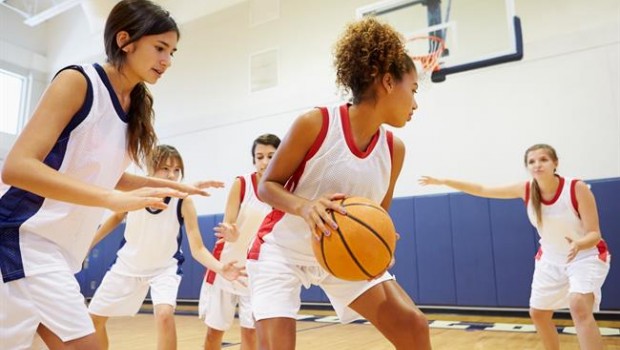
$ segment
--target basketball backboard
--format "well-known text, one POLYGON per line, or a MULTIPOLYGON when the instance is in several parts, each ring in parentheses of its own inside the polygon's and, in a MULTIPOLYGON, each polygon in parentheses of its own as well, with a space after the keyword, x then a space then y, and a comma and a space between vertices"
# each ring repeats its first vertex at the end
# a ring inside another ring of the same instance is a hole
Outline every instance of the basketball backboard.
POLYGON ((389 23, 407 38, 409 53, 413 56, 425 55, 434 50, 437 45, 433 40, 415 38, 432 36, 441 38, 444 42, 445 49, 439 58, 438 65, 432 74, 432 82, 444 81, 447 75, 523 59, 522 31, 519 18, 515 15, 514 0, 385 0, 359 8, 356 17, 375 16, 389 23))

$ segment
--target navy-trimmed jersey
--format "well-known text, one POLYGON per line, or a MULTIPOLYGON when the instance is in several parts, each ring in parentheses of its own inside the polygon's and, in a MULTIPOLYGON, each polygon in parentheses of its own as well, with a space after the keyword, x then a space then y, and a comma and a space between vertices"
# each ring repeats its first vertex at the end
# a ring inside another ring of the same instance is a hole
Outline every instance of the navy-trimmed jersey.
MULTIPOLYGON (((16 187, 0 185, 0 252, 0 270, 4 283, 32 275, 62 270, 79 271, 104 212, 103 208, 84 206, 42 197, 38 195, 16 187)), ((59 172, 80 181, 107 189, 113 189, 130 163, 130 157, 127 151, 127 123, 128 119, 104 70, 99 64, 76 66, 62 68, 79 71, 87 80, 87 90, 83 104, 60 135, 57 141, 43 161, 46 165, 59 172)))

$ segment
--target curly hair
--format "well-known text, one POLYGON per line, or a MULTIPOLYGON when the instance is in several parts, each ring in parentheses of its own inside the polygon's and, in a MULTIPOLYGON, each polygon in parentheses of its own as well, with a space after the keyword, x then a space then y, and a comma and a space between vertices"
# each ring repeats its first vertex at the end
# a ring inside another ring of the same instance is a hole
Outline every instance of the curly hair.
POLYGON ((390 73, 396 80, 400 81, 406 73, 416 69, 412 60, 406 52, 403 36, 395 30, 388 24, 379 22, 375 17, 366 17, 348 25, 345 31, 337 42, 334 49, 334 65, 336 69, 336 84, 346 92, 351 92, 353 96, 352 102, 356 104, 367 98, 374 99, 374 91, 369 89, 375 81, 386 73, 390 73))

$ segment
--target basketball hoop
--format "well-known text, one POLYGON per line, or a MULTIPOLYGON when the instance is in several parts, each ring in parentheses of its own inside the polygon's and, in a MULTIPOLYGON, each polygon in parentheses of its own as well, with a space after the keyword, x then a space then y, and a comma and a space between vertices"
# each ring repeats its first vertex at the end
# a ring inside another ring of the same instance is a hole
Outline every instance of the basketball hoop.
POLYGON ((416 36, 408 40, 407 46, 411 48, 410 56, 413 60, 419 62, 420 66, 425 73, 426 74, 430 75, 434 72, 440 70, 439 59, 442 55, 445 49, 445 43, 442 38, 435 36, 416 36), (428 53, 420 55, 416 53, 428 51, 428 53))

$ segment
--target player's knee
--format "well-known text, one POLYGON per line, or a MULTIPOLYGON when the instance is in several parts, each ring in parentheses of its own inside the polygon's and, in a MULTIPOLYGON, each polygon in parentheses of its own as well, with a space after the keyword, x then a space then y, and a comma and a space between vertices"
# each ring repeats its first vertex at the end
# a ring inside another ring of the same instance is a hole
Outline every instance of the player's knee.
POLYGON ((414 330, 414 332, 418 334, 422 333, 427 334, 429 331, 429 326, 427 317, 421 312, 417 310, 414 310, 411 314, 411 319, 414 330))
POLYGON ((541 322, 551 318, 548 311, 544 310, 540 310, 532 308, 530 308, 529 311, 530 318, 535 322, 541 322))
POLYGON ((91 314, 92 315, 90 315, 93 322, 94 327, 98 330, 104 328, 106 324, 108 318, 91 314))
POLYGON ((166 324, 174 322, 174 309, 171 307, 164 307, 160 308, 157 308, 159 309, 155 312, 155 316, 156 322, 166 324))
POLYGON ((221 343, 221 341, 223 337, 224 332, 223 331, 214 329, 208 326, 206 338, 209 343, 217 343, 217 344, 221 343))
POLYGON ((402 329, 403 325, 407 325, 410 327, 407 332, 413 331, 414 336, 418 334, 425 334, 429 332, 429 328, 428 321, 426 317, 423 313, 418 310, 414 309, 410 309, 402 313, 398 316, 393 318, 393 322, 394 326, 398 329, 402 329))
POLYGON ((570 296, 570 301, 569 305, 571 316, 574 322, 577 323, 586 321, 592 317, 592 298, 587 295, 581 294, 574 294, 570 296))

